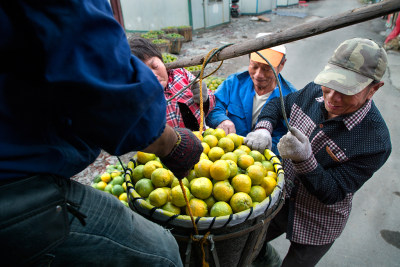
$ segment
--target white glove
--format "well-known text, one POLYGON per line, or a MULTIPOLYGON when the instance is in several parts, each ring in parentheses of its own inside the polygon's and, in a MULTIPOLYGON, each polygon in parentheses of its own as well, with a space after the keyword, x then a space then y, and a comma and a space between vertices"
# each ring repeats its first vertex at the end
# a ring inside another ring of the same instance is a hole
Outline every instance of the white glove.
MULTIPOLYGON (((200 102, 200 85, 198 81, 191 86, 191 90, 193 94, 193 101, 197 104, 201 103, 200 102)), ((203 80, 202 85, 202 92, 203 102, 206 102, 208 98, 208 90, 205 82, 203 80)))
POLYGON ((279 152, 281 157, 284 158, 290 159, 295 162, 299 162, 307 160, 312 154, 312 149, 309 141, 307 137, 300 131, 292 126, 292 132, 289 132, 281 138, 277 146, 279 152))
POLYGON ((259 152, 263 153, 266 148, 271 149, 272 145, 272 139, 271 135, 269 131, 265 129, 258 129, 257 131, 251 132, 245 137, 244 142, 247 146, 254 150, 258 150, 259 152))
POLYGON ((221 122, 217 127, 218 128, 220 128, 224 130, 226 134, 232 133, 236 133, 236 131, 234 123, 230 120, 225 120, 221 122))

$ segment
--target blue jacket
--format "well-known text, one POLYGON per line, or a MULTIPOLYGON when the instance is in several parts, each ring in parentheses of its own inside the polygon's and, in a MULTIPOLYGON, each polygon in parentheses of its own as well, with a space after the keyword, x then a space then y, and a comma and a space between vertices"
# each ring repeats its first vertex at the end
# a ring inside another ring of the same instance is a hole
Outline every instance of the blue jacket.
POLYGON ((164 130, 166 121, 166 103, 162 87, 150 69, 131 53, 124 30, 114 18, 110 5, 107 1, 86 0, 82 1, 13 1, 6 5, 0 5, 0 112, 0 179, 23 177, 43 173, 55 174, 64 177, 70 177, 82 170, 95 160, 102 148, 112 155, 120 155, 132 151, 142 149, 156 140, 164 130))
MULTIPOLYGON (((216 99, 216 105, 214 109, 207 117, 206 121, 207 125, 213 128, 217 127, 222 121, 230 119, 235 125, 237 135, 245 136, 252 131, 252 116, 253 100, 255 92, 253 83, 247 70, 243 72, 234 74, 229 76, 221 85, 215 93, 216 99)), ((282 120, 278 127, 274 128, 274 131, 272 135, 273 147, 272 151, 276 154, 278 154, 276 147, 276 145, 281 137, 287 132, 287 128, 282 120)), ((280 82, 283 96, 296 91, 293 85, 287 81, 279 74, 278 77, 280 82)), ((276 87, 266 102, 267 103, 280 95, 278 86, 276 87)))

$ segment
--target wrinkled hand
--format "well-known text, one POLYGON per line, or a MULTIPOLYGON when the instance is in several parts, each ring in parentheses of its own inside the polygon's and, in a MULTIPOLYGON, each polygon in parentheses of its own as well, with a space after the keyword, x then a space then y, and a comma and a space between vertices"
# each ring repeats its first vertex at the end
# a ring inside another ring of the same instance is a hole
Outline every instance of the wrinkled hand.
POLYGON ((299 162, 307 160, 311 156, 312 152, 311 146, 309 141, 307 137, 300 131, 292 126, 292 132, 289 132, 281 138, 277 146, 279 152, 281 157, 293 160, 295 162, 299 162))
POLYGON ((272 145, 272 139, 271 135, 269 131, 265 129, 258 129, 257 131, 251 132, 245 137, 244 142, 247 146, 254 150, 258 150, 259 152, 263 153, 266 148, 271 149, 272 145))
POLYGON ((180 135, 181 141, 166 157, 160 158, 161 162, 170 170, 171 170, 178 179, 183 179, 200 159, 200 156, 203 151, 203 147, 200 140, 188 129, 184 128, 176 128, 175 131, 180 135))
POLYGON ((224 130, 226 134, 232 133, 236 133, 236 131, 234 123, 230 120, 225 120, 221 122, 216 128, 220 128, 224 130))
MULTIPOLYGON (((193 101, 197 104, 201 103, 200 102, 200 85, 198 81, 191 86, 191 90, 193 94, 193 101)), ((206 102, 208 98, 208 91, 206 83, 203 80, 202 85, 202 92, 203 102, 206 102)))

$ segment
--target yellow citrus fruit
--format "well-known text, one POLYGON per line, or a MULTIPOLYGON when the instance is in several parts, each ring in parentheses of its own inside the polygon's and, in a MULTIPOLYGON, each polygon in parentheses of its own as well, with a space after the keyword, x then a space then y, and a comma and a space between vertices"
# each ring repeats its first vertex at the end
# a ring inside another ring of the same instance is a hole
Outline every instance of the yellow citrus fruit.
POLYGON ((218 145, 218 140, 216 136, 212 135, 207 135, 203 138, 203 142, 207 143, 208 144, 210 148, 212 148, 218 145))
POLYGON ((138 151, 136 155, 137 155, 137 161, 141 164, 145 164, 150 161, 156 159, 156 155, 151 153, 141 152, 143 151, 138 151))
POLYGON ((238 174, 238 167, 236 163, 234 161, 230 160, 225 160, 228 162, 230 170, 230 174, 229 178, 232 178, 238 174))
POLYGON ((265 160, 261 162, 263 163, 262 164, 266 170, 267 171, 274 171, 274 167, 272 163, 273 162, 268 161, 270 160, 265 160))
POLYGON ((209 159, 207 155, 205 153, 201 153, 200 158, 199 160, 204 159, 209 159))
POLYGON ((226 181, 220 181, 215 183, 213 189, 213 195, 215 199, 219 201, 223 201, 227 202, 231 198, 234 193, 234 190, 229 181, 225 180, 226 181))
POLYGON ((111 172, 111 177, 114 178, 118 176, 121 176, 122 172, 117 170, 115 170, 111 172))
POLYGON ((133 182, 135 183, 139 180, 143 178, 144 178, 143 169, 144 169, 144 165, 138 165, 137 167, 133 169, 131 177, 133 182))
POLYGON ((127 194, 128 193, 124 192, 119 196, 119 200, 127 201, 127 194))
POLYGON ((232 209, 229 204, 223 201, 218 201, 220 202, 216 202, 212 207, 210 211, 210 215, 211 217, 215 217, 224 216, 232 214, 232 209))
POLYGON ((251 198, 254 205, 254 202, 261 202, 267 197, 265 189, 261 186, 257 185, 254 186, 253 185, 250 191, 249 195, 251 198))
POLYGON ((203 139, 203 138, 202 134, 198 131, 193 131, 193 133, 201 142, 203 139))
POLYGON ((151 180, 154 186, 157 187, 165 187, 171 184, 173 178, 171 175, 169 170, 162 168, 158 168, 154 170, 151 175, 151 180))
POLYGON ((275 172, 271 171, 267 171, 267 175, 265 176, 270 176, 274 178, 276 181, 277 179, 277 174, 275 172))
POLYGON ((237 213, 248 209, 252 207, 253 205, 251 197, 247 194, 243 192, 237 192, 239 193, 235 193, 230 200, 230 205, 234 213, 237 213))
POLYGON ((225 153, 233 151, 235 146, 234 147, 234 142, 229 138, 225 137, 221 137, 218 142, 218 146, 222 148, 223 149, 225 153))
POLYGON ((248 146, 244 145, 242 145, 237 148, 238 149, 242 150, 246 152, 246 155, 247 153, 248 155, 251 150, 248 146))
POLYGON ((203 153, 207 155, 210 150, 210 146, 205 142, 200 143, 202 144, 203 148, 203 153))
POLYGON ((210 167, 210 174, 213 179, 220 181, 228 179, 230 176, 230 167, 228 162, 224 160, 216 160, 210 167))
POLYGON ((100 180, 106 183, 110 182, 112 178, 111 177, 110 173, 106 172, 102 174, 100 178, 102 179, 100 180))
POLYGON ((189 182, 195 178, 196 176, 195 170, 193 169, 191 170, 190 170, 188 175, 186 176, 188 177, 186 177, 189 182))
POLYGON ((234 133, 229 133, 226 137, 231 139, 234 143, 234 147, 236 148, 243 144, 242 141, 244 139, 240 138, 240 136, 234 133))
POLYGON ((102 181, 101 181, 97 183, 96 188, 103 191, 107 185, 107 183, 102 181))
POLYGON ((212 193, 212 190, 213 186, 211 180, 205 177, 201 177, 196 179, 195 179, 191 185, 190 186, 190 190, 193 195, 197 198, 201 199, 205 199, 209 197, 212 193))
POLYGON ((241 168, 245 170, 250 166, 254 164, 254 158, 249 155, 245 154, 238 156, 238 160, 237 165, 241 168))
POLYGON ((252 166, 254 165, 262 167, 264 177, 265 176, 267 175, 267 171, 264 167, 261 162, 256 161, 252 166))
MULTIPOLYGON (((189 201, 189 205, 192 212, 192 215, 196 217, 203 217, 207 215, 208 211, 207 205, 203 200, 194 198, 189 201)), ((188 210, 188 208, 186 208, 186 214, 188 215, 190 214, 188 210)))
POLYGON ((216 128, 213 135, 218 138, 218 140, 224 137, 226 137, 226 134, 224 130, 220 128, 216 128))
POLYGON ((178 214, 179 215, 181 210, 180 209, 180 208, 174 205, 170 202, 168 202, 162 206, 161 209, 168 211, 174 214, 178 214))
POLYGON ((215 147, 211 148, 208 154, 209 159, 214 162, 217 160, 219 160, 224 154, 225 153, 223 149, 217 146, 218 147, 215 147))
MULTIPOLYGON (((178 185, 180 185, 179 180, 178 178, 174 177, 173 179, 170 187, 172 188, 178 185)), ((189 182, 187 178, 183 178, 182 181, 183 185, 189 187, 189 182)))
MULTIPOLYGON (((171 201, 175 206, 180 207, 184 207, 186 204, 184 196, 181 188, 180 185, 179 185, 172 188, 171 193, 172 198, 171 201)), ((190 191, 188 187, 184 186, 185 192, 187 194, 185 194, 189 202, 190 198, 190 194, 191 195, 190 191)))
POLYGON ((150 179, 146 178, 144 178, 140 180, 135 184, 135 190, 140 196, 145 198, 149 196, 150 192, 154 190, 154 187, 150 179))
POLYGON ((265 190, 266 191, 266 195, 268 196, 272 193, 275 188, 277 184, 276 180, 272 177, 271 176, 268 176, 264 177, 262 182, 261 185, 265 190))
POLYGON ((244 174, 239 174, 232 178, 231 184, 235 191, 236 192, 240 192, 249 193, 251 189, 252 183, 251 179, 248 175, 244 174))
POLYGON ((226 154, 222 155, 221 159, 224 160, 231 160, 235 162, 236 164, 237 162, 238 157, 235 153, 231 152, 227 152, 229 153, 224 153, 226 154))
POLYGON ((162 189, 164 189, 166 191, 167 195, 167 201, 169 201, 170 202, 172 198, 171 193, 171 188, 167 187, 162 187, 162 189))
POLYGON ((240 155, 247 154, 246 152, 240 149, 236 149, 232 152, 236 155, 237 155, 238 158, 240 155))
POLYGON ((195 172, 197 177, 204 177, 211 178, 210 173, 210 168, 213 163, 211 160, 205 159, 201 159, 194 167, 195 172))
POLYGON ((204 199, 204 201, 207 205, 209 211, 210 210, 212 206, 216 203, 216 200, 212 195, 206 199, 204 199))
POLYGON ((246 169, 246 173, 251 179, 252 185, 260 185, 262 181, 265 176, 265 171, 263 167, 264 166, 252 165, 246 169))
POLYGON ((160 162, 153 160, 151 160, 146 163, 143 168, 143 173, 144 177, 150 179, 151 177, 152 172, 158 168, 163 168, 162 164, 160 162))
POLYGON ((212 128, 208 128, 204 131, 203 136, 204 137, 208 135, 213 135, 215 130, 212 128))
POLYGON ((150 193, 148 197, 149 199, 150 204, 156 207, 160 207, 167 203, 168 197, 168 195, 166 191, 162 188, 156 188, 155 190, 150 193))
POLYGON ((271 150, 267 149, 264 150, 264 155, 266 159, 266 160, 270 161, 273 156, 276 156, 271 150))
POLYGON ((263 156, 260 152, 256 150, 253 150, 248 153, 248 154, 254 158, 254 162, 255 161, 261 162, 263 157, 263 156))

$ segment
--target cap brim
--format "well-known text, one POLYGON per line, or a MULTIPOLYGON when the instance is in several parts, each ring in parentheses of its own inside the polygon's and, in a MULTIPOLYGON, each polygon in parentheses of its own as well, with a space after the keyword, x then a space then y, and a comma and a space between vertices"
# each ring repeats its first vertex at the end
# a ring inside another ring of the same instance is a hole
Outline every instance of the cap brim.
MULTIPOLYGON (((274 67, 277 67, 280 63, 284 55, 283 53, 278 52, 271 49, 263 49, 265 50, 258 51, 261 55, 265 57, 274 67)), ((253 61, 260 62, 258 63, 268 64, 262 57, 257 54, 258 53, 253 52, 252 54, 251 52, 250 59, 253 61)))
POLYGON ((333 64, 328 63, 323 71, 320 72, 314 80, 315 83, 332 89, 346 95, 354 95, 358 93, 368 86, 373 80, 360 74, 355 72, 338 66, 333 64))

